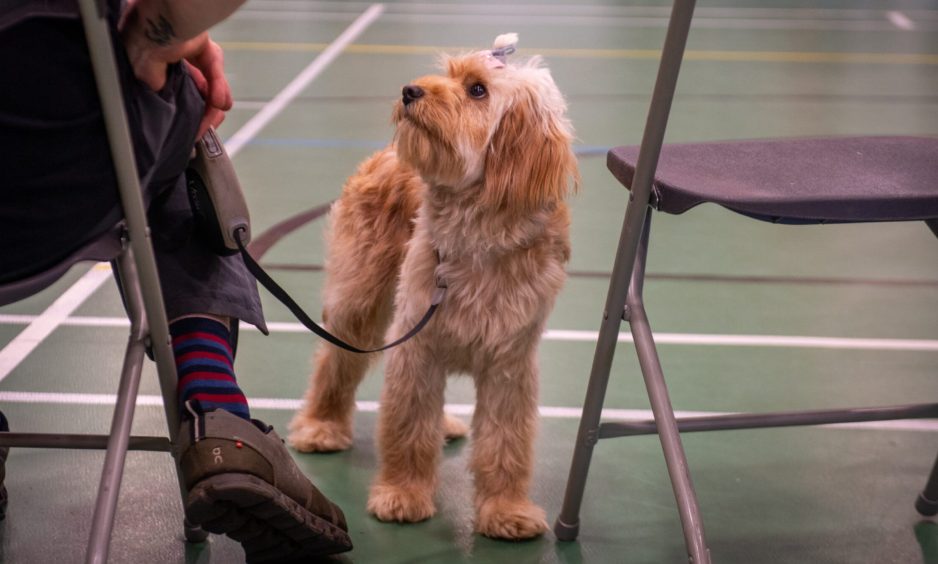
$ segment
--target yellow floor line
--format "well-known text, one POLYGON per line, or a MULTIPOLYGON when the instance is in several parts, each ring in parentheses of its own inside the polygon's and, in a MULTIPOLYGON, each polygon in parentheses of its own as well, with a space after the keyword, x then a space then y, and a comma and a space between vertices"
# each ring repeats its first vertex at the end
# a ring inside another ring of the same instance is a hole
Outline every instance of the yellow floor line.
MULTIPOLYGON (((734 62, 842 63, 872 64, 938 65, 938 54, 902 53, 797 52, 774 51, 687 50, 684 59, 693 61, 734 62)), ((661 53, 657 50, 625 49, 518 49, 521 55, 539 54, 555 58, 575 58, 657 60, 661 53)), ((385 55, 408 55, 467 52, 474 49, 468 47, 380 44, 350 44, 346 49, 347 53, 385 55)), ((328 45, 324 43, 283 42, 247 42, 230 41, 219 43, 227 51, 314 52, 324 50, 328 45)))

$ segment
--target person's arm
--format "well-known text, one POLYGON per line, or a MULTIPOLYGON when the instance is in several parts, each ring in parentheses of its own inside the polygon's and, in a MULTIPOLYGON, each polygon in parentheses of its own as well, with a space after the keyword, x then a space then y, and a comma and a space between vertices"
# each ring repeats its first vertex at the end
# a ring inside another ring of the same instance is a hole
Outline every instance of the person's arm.
POLYGON ((136 77, 156 91, 165 85, 167 65, 183 60, 189 64, 191 74, 206 101, 206 112, 199 130, 200 137, 208 126, 218 126, 232 103, 230 88, 224 75, 222 49, 210 39, 206 30, 225 19, 243 4, 245 0, 139 0, 131 2, 121 24, 121 35, 136 77))
POLYGON ((139 28, 133 32, 140 33, 149 41, 156 45, 164 46, 194 38, 231 15, 243 4, 245 0, 139 0, 135 2, 131 2, 124 27, 128 31, 133 27, 139 28))

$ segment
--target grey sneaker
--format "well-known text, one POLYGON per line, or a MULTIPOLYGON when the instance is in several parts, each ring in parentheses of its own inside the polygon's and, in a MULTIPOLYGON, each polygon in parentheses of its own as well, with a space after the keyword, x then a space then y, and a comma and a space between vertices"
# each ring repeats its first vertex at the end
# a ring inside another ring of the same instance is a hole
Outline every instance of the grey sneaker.
POLYGON ((299 469, 273 428, 257 420, 248 421, 223 410, 216 410, 203 414, 191 409, 190 417, 183 421, 179 436, 182 475, 188 492, 184 510, 188 521, 212 533, 225 534, 242 543, 248 562, 268 562, 334 554, 351 550, 352 546, 343 512, 317 489, 299 469))

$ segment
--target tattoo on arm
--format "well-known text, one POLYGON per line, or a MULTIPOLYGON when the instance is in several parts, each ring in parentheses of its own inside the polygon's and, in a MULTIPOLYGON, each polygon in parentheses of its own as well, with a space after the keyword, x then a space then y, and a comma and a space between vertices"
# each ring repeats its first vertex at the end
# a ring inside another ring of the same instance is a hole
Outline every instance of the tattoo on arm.
POLYGON ((176 34, 170 21, 162 15, 159 15, 158 20, 156 21, 147 17, 144 35, 151 41, 161 46, 165 46, 170 44, 176 36, 176 34))

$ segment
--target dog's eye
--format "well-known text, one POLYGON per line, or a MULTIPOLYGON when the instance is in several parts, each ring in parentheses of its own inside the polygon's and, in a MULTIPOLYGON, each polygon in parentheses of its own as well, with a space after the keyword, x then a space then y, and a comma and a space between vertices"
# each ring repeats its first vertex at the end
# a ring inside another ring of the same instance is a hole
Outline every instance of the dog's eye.
POLYGON ((468 88, 468 94, 472 97, 478 99, 485 98, 487 91, 484 85, 480 83, 475 83, 468 88))

